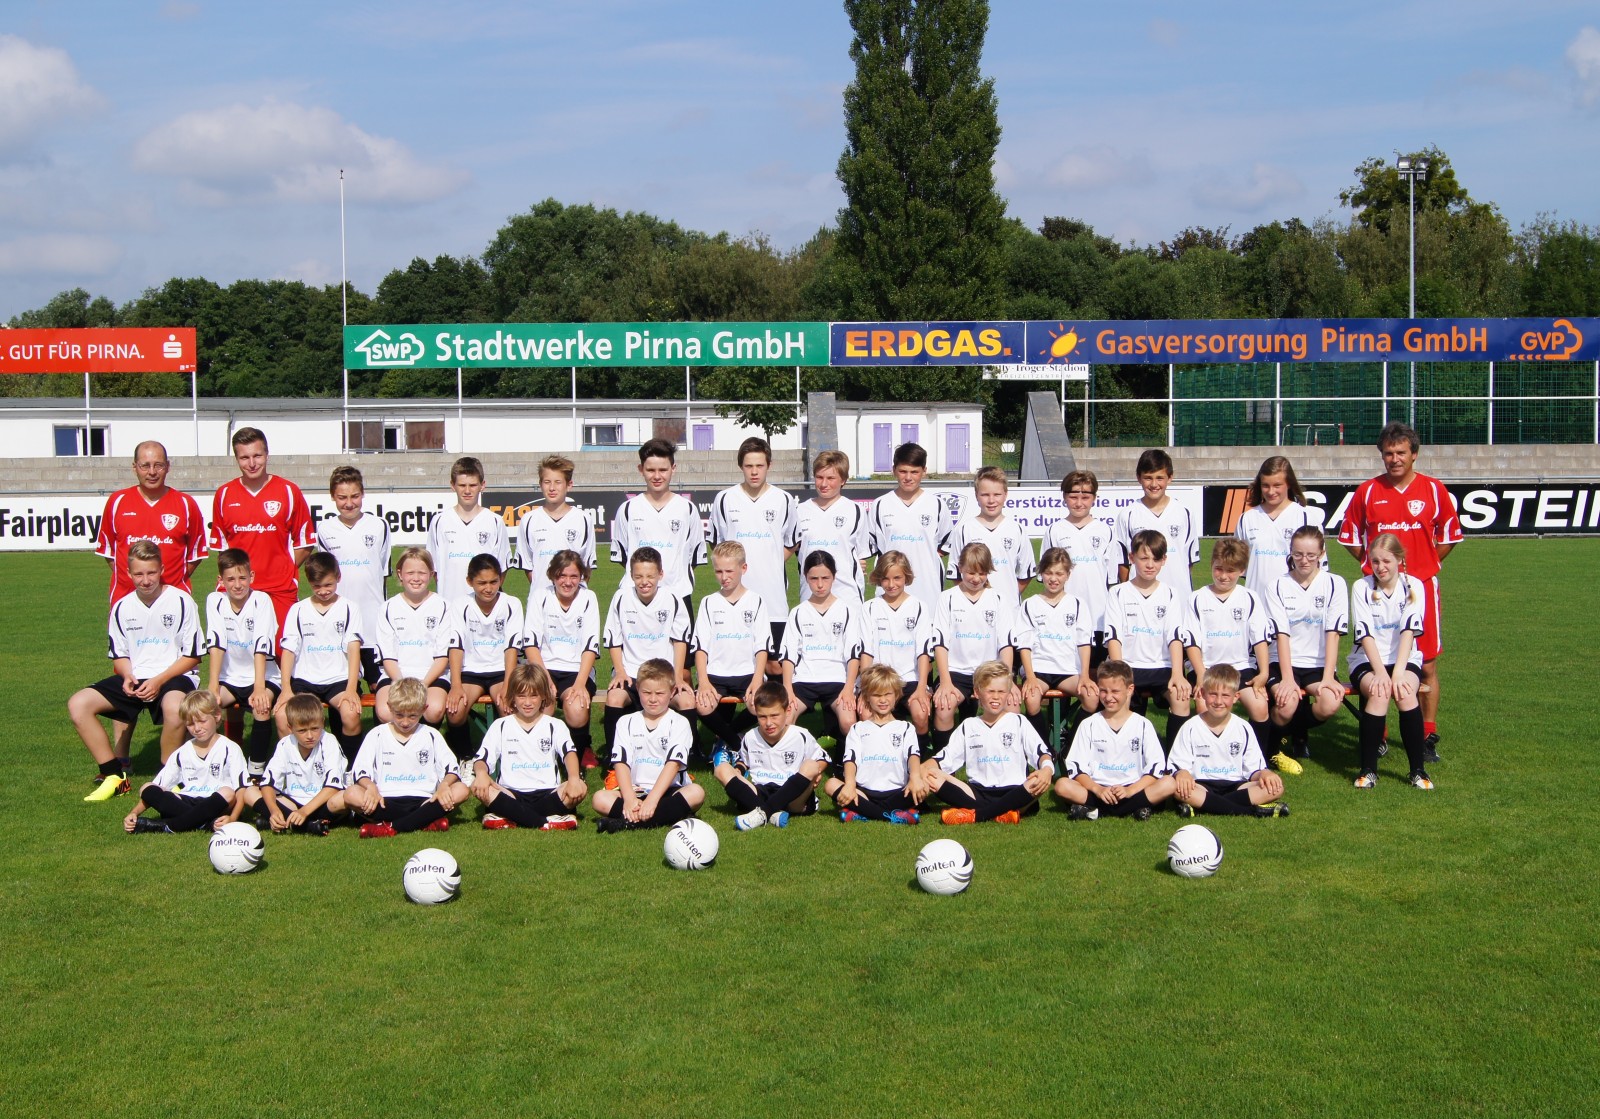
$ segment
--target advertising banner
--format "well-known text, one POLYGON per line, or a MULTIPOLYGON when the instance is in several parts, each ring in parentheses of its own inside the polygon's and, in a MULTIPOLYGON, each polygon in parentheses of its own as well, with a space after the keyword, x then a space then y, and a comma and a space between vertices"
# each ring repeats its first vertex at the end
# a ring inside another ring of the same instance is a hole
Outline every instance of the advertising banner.
POLYGON ((11 329, 0 332, 0 374, 193 372, 197 369, 195 328, 189 327, 164 328, 92 328, 70 329, 38 328, 11 329))
POLYGON ((901 366, 1011 364, 1025 361, 1025 324, 1018 322, 967 322, 901 323, 831 323, 831 366, 901 366))
POLYGON ((377 370, 393 368, 458 368, 598 367, 695 365, 700 366, 826 366, 828 362, 828 329, 825 323, 649 323, 408 325, 348 326, 344 328, 345 367, 352 370, 377 370))

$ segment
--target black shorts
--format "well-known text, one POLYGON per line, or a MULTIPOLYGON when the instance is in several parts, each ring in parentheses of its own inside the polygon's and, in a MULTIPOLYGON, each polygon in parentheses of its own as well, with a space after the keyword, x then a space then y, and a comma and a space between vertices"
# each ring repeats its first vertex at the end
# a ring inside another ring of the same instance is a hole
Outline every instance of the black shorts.
POLYGON ((792 684, 795 696, 809 708, 814 704, 820 703, 824 706, 831 705, 843 690, 843 683, 797 683, 792 684))
POLYGON ((365 681, 370 692, 375 693, 379 682, 383 675, 382 663, 376 648, 368 646, 363 646, 360 651, 360 665, 361 679, 365 681))
POLYGON ((1164 696, 1171 681, 1172 675, 1170 668, 1133 668, 1135 693, 1142 691, 1164 696))
POLYGON ((1040 673, 1036 671, 1035 675, 1046 684, 1048 690, 1059 691, 1063 683, 1068 680, 1079 676, 1082 674, 1068 674, 1040 673))
POLYGON ((973 675, 951 671, 947 675, 947 682, 961 693, 963 704, 973 698, 973 675))
POLYGON ((1248 778, 1238 781, 1216 780, 1201 780, 1197 779, 1196 784, 1203 788, 1209 793, 1214 793, 1220 795, 1226 795, 1236 792, 1244 785, 1248 784, 1248 778))
POLYGON ((769 623, 772 636, 772 643, 769 658, 769 670, 776 669, 778 652, 782 649, 782 643, 786 628, 786 620, 784 621, 773 621, 769 623))
POLYGON ((754 679, 753 675, 748 675, 737 677, 720 676, 708 674, 707 680, 721 697, 735 697, 741 700, 750 687, 754 679))
MULTIPOLYGON (((251 693, 254 687, 253 683, 248 685, 236 686, 219 681, 219 687, 226 692, 233 700, 235 705, 241 707, 248 707, 251 693)), ((269 681, 263 681, 270 694, 274 705, 281 691, 280 686, 269 681)))
MULTIPOLYGON (((450 691, 451 683, 448 673, 442 675, 426 685, 426 689, 431 690, 437 688, 446 692, 450 691)), ((372 688, 373 695, 392 686, 396 682, 383 673, 372 688)), ((305 690, 314 690, 310 688, 302 689, 301 682, 297 680, 295 684, 296 693, 305 690)), ((336 694, 344 686, 336 685, 332 694, 336 694)))
MULTIPOLYGON (((579 680, 576 672, 568 672, 557 670, 547 670, 555 689, 558 703, 563 695, 579 680)), ((587 690, 593 693, 595 686, 595 678, 592 671, 587 679, 587 690)))
POLYGON ((307 694, 315 696, 326 706, 331 706, 332 699, 346 690, 346 685, 344 681, 323 685, 313 684, 298 678, 291 678, 290 682, 294 694, 307 694))
POLYGON ((140 700, 124 693, 124 677, 114 675, 90 685, 112 708, 111 716, 118 721, 133 724, 141 712, 148 712, 154 725, 163 725, 163 716, 161 706, 162 698, 172 692, 186 694, 195 690, 196 684, 186 675, 180 675, 165 682, 151 701, 140 700))
MULTIPOLYGON (((1359 694, 1361 681, 1367 676, 1373 673, 1374 670, 1370 662, 1361 665, 1354 669, 1351 675, 1351 686, 1359 694)), ((1421 684, 1421 671, 1417 666, 1408 662, 1405 667, 1421 684)), ((1386 666, 1385 671, 1392 674, 1394 666, 1386 666)))
MULTIPOLYGON (((1310 668, 1292 667, 1293 678, 1302 691, 1309 686, 1320 682, 1323 678, 1324 670, 1320 668, 1310 668)), ((1283 680, 1281 663, 1273 663, 1269 671, 1268 684, 1269 690, 1283 680)))
MULTIPOLYGON (((487 673, 468 672, 464 670, 461 674, 461 683, 465 685, 469 684, 477 686, 487 692, 491 688, 504 682, 506 678, 505 672, 487 673)), ((445 679, 444 687, 448 690, 449 684, 447 679, 445 679)))

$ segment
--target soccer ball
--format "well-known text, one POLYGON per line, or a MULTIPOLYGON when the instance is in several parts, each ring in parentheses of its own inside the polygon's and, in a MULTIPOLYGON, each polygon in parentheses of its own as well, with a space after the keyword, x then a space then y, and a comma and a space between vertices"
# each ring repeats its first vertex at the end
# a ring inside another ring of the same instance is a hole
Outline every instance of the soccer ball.
POLYGON ((714 864, 719 850, 719 839, 714 827, 702 820, 691 817, 676 824, 668 831, 664 840, 664 856, 667 863, 676 870, 697 870, 709 868, 714 864))
POLYGON ((435 905, 453 900, 460 893, 461 875, 457 860, 448 852, 435 848, 424 848, 413 855, 404 866, 403 884, 406 895, 412 902, 423 905, 435 905))
POLYGON ((954 839, 937 839, 925 845, 918 854, 915 865, 917 881, 924 891, 939 895, 952 895, 964 891, 970 883, 973 871, 973 861, 969 852, 954 839))
POLYGON ((1212 831, 1200 824, 1189 824, 1179 828, 1173 835, 1168 844, 1167 855, 1169 864, 1174 873, 1187 878, 1199 878, 1211 876, 1219 869, 1223 859, 1224 850, 1220 841, 1212 831))
POLYGON ((208 851, 211 863, 218 873, 236 875, 249 873, 257 868, 264 856, 264 843, 261 835, 255 827, 240 821, 233 821, 216 829, 210 841, 208 851))

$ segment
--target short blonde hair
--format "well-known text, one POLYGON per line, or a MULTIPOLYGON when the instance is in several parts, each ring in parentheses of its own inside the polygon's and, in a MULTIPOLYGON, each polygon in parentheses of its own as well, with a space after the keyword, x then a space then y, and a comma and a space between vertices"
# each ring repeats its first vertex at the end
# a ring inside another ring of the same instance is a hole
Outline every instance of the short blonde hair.
POLYGON ((1003 679, 1009 683, 1012 679, 1012 670, 999 660, 989 660, 979 665, 972 677, 973 688, 974 692, 985 689, 994 681, 1003 679))
POLYGON ((745 548, 740 542, 733 540, 725 540, 715 545, 712 550, 713 559, 731 560, 742 565, 747 562, 747 556, 745 548))
POLYGON ((904 682, 899 672, 887 664, 875 663, 863 671, 859 678, 859 693, 864 697, 881 694, 892 693, 899 695, 903 692, 904 682))
POLYGON ((413 677, 405 677, 392 684, 388 690, 388 705, 392 713, 408 715, 419 714, 424 710, 428 691, 421 681, 413 677))
POLYGON ((179 712, 180 719, 186 723, 198 714, 217 715, 219 711, 219 706, 215 697, 208 689, 197 689, 186 694, 180 703, 179 712))
POLYGON ((1225 664, 1218 664, 1207 667, 1200 683, 1200 688, 1216 687, 1237 693, 1240 689, 1241 677, 1238 669, 1231 665, 1225 664))

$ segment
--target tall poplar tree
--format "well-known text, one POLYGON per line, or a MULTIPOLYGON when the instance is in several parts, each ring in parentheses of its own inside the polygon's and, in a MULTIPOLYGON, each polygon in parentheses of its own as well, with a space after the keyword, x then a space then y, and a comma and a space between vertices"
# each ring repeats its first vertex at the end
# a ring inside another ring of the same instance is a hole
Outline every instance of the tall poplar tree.
MULTIPOLYGON (((850 49, 856 76, 843 95, 848 142, 837 169, 848 201, 839 218, 838 250, 855 275, 846 286, 853 306, 839 309, 862 318, 889 320, 965 320, 998 317, 1004 309, 1004 203, 995 192, 992 165, 1000 133, 993 82, 980 74, 980 58, 987 29, 988 5, 984 0, 844 0, 854 36, 850 49)), ((950 376, 928 375, 917 395, 973 395, 971 372, 950 370, 950 376)))

